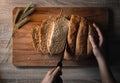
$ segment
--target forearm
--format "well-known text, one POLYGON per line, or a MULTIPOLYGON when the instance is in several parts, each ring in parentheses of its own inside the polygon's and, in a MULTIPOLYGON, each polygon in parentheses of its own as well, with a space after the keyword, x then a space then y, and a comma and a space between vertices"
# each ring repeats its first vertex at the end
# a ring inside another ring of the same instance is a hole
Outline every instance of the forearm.
POLYGON ((103 42, 103 37, 101 32, 98 26, 95 25, 97 24, 93 24, 93 25, 97 32, 99 37, 99 44, 95 43, 97 42, 95 41, 93 36, 91 34, 89 37, 93 50, 93 52, 97 60, 98 64, 101 77, 102 81, 102 83, 115 83, 114 77, 113 76, 109 68, 108 67, 105 59, 103 53, 101 49, 103 42))
POLYGON ((102 81, 102 83, 115 83, 115 80, 108 66, 107 65, 105 58, 102 56, 104 56, 101 51, 99 54, 101 56, 97 57, 96 57, 98 64, 101 77, 102 81))

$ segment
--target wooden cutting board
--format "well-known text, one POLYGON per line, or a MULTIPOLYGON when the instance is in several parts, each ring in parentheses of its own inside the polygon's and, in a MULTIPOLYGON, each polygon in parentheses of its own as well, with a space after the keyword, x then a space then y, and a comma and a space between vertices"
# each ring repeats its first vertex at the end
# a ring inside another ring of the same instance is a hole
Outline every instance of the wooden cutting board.
MULTIPOLYGON (((108 9, 106 8, 87 7, 39 7, 37 8, 36 8, 34 13, 29 16, 30 18, 30 22, 29 22, 20 29, 18 30, 13 39, 13 64, 16 66, 56 66, 56 65, 60 58, 60 55, 57 56, 43 55, 41 53, 37 53, 34 49, 32 43, 32 39, 31 34, 33 26, 38 25, 40 25, 42 20, 51 16, 59 15, 62 9, 62 15, 69 16, 72 14, 77 15, 79 15, 87 18, 90 19, 95 22, 99 25, 101 29, 106 31, 108 26, 108 9)), ((73 61, 68 61, 64 60, 63 62, 63 66, 86 66, 84 65, 90 66, 96 64, 95 59, 93 58, 89 58, 83 61, 79 64, 73 61)), ((13 9, 13 20, 14 18, 15 14, 18 7, 17 7, 13 9)), ((21 7, 22 10, 25 8, 21 7)))

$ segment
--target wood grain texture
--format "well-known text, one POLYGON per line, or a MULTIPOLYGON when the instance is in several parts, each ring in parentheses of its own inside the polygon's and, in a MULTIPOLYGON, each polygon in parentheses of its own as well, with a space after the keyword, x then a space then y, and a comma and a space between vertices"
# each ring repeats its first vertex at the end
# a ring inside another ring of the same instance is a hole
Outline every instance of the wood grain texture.
MULTIPOLYGON (((36 8, 34 13, 28 17, 30 17, 30 22, 28 23, 24 26, 19 29, 13 38, 13 64, 16 66, 56 66, 57 62, 58 62, 61 55, 62 54, 50 56, 51 55, 42 55, 42 53, 36 52, 35 51, 32 45, 32 28, 36 25, 40 25, 42 21, 49 18, 49 16, 58 16, 62 9, 62 13, 61 15, 65 16, 78 15, 82 17, 86 17, 88 19, 97 23, 102 26, 102 29, 106 30, 108 26, 108 10, 107 8, 87 7, 38 7, 40 8, 36 8)), ((85 60, 79 64, 71 60, 66 60, 63 62, 63 66, 82 66, 86 64, 87 65, 85 66, 90 65, 97 63, 90 58, 86 60, 85 60)), ((15 15, 15 13, 17 9, 16 7, 13 11, 13 18, 15 15)), ((25 9, 23 8, 22 8, 20 9, 25 9)))
MULTIPOLYGON (((31 2, 30 1, 36 4, 40 7, 94 7, 108 7, 108 8, 110 11, 110 20, 109 24, 108 47, 108 52, 109 58, 107 59, 112 65, 112 71, 114 75, 118 82, 119 83, 120 81, 119 76, 120 78, 120 71, 119 73, 120 67, 120 62, 119 58, 120 52, 119 53, 120 45, 120 5, 120 0, 0 0, 0 79, 1 79, 5 80, 3 81, 0 80, 0 83, 27 83, 31 83, 30 81, 38 83, 38 80, 41 80, 49 69, 52 69, 48 67, 46 68, 25 68, 27 67, 21 68, 16 68, 16 67, 12 65, 12 45, 10 45, 8 50, 5 47, 11 35, 12 31, 12 11, 14 7, 20 7, 24 6, 25 7, 27 3, 31 2), (37 82, 36 80, 37 78, 37 82)), ((79 68, 68 67, 70 68, 64 68, 63 71, 64 72, 63 77, 64 80, 68 80, 68 83, 72 82, 73 83, 79 83, 80 81, 76 79, 88 80, 86 79, 89 78, 88 81, 91 80, 100 80, 98 69, 96 67, 86 68, 77 67, 79 68), (74 73, 75 72, 77 73, 74 73), (71 79, 73 80, 70 80, 71 79)), ((12 44, 12 42, 10 43, 12 44)))

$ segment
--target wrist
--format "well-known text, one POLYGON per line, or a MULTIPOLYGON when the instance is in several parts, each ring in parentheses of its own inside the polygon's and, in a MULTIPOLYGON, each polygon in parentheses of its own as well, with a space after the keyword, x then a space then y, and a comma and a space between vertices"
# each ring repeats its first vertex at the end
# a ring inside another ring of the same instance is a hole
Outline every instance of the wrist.
POLYGON ((106 62, 105 58, 103 54, 101 54, 101 55, 96 57, 96 61, 97 59, 98 64, 105 63, 106 63, 106 62))
POLYGON ((97 60, 101 59, 99 60, 104 59, 104 55, 102 49, 98 48, 100 47, 95 47, 94 49, 93 47, 93 52, 95 56, 95 57, 97 60))

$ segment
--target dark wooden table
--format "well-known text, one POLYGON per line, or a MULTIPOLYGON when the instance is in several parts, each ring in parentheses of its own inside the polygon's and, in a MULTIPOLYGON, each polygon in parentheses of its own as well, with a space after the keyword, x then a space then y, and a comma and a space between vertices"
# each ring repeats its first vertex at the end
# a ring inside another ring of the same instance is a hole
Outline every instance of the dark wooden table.
MULTIPOLYGON (((51 69, 50 67, 41 68, 39 67, 27 67, 21 68, 15 67, 12 63, 12 42, 10 46, 10 47, 6 49, 6 47, 5 47, 11 35, 12 31, 12 11, 14 7, 19 6, 17 7, 26 6, 26 4, 30 2, 30 0, 4 0, 0 0, 0 83, 40 83, 41 80, 44 76, 47 71, 51 69)), ((120 47, 120 1, 118 0, 95 0, 31 0, 32 1, 40 7, 108 7, 109 9, 110 14, 109 18, 109 29, 107 37, 108 37, 108 45, 107 56, 108 56, 107 60, 109 61, 111 68, 112 71, 116 79, 120 82, 119 76, 120 78, 120 49, 119 51, 120 47)), ((65 67, 63 70, 63 76, 64 83, 79 83, 80 81, 83 83, 100 83, 100 80, 99 71, 97 67, 65 67)))

